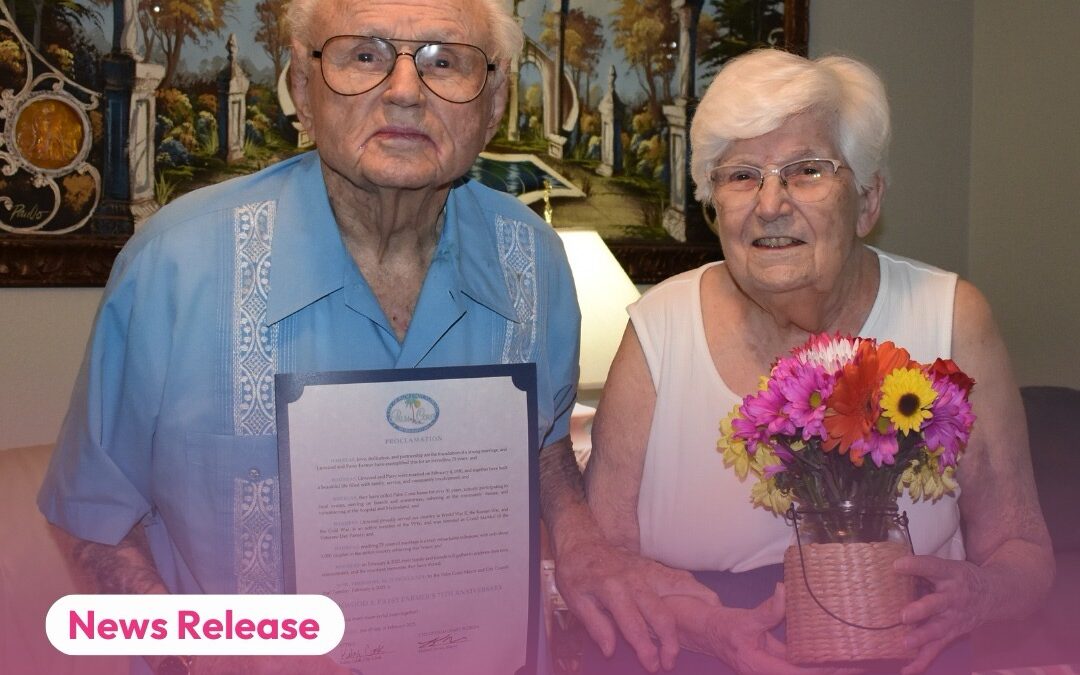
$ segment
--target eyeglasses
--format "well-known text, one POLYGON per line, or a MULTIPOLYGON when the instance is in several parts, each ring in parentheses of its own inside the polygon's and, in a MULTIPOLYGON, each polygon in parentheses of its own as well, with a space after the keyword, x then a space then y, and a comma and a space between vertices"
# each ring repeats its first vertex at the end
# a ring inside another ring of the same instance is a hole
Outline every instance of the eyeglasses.
POLYGON ((391 40, 370 36, 339 35, 328 39, 320 50, 312 50, 311 56, 320 60, 322 74, 327 86, 336 93, 347 96, 363 94, 377 87, 391 75, 400 56, 408 56, 413 60, 420 79, 431 92, 450 103, 466 103, 475 99, 484 90, 489 72, 495 71, 495 65, 480 48, 470 44, 443 42, 427 42, 412 40, 391 40), (412 52, 398 51, 395 43, 407 43, 421 45, 412 52))
POLYGON ((843 166, 840 161, 832 159, 811 158, 796 161, 778 168, 764 169, 747 165, 722 165, 711 170, 709 176, 718 201, 727 206, 740 206, 751 202, 763 186, 766 177, 776 175, 793 200, 810 204, 821 201, 829 195, 835 183, 835 175, 843 166))

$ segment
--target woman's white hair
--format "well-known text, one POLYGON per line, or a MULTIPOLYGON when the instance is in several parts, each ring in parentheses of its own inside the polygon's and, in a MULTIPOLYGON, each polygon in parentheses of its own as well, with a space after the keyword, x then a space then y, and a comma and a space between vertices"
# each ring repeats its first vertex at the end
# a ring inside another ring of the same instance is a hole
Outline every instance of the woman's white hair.
POLYGON ((872 186, 875 174, 886 179, 886 158, 891 132, 889 108, 883 83, 874 71, 864 64, 847 57, 831 56, 813 60, 778 50, 755 50, 732 60, 719 72, 700 101, 691 125, 691 173, 696 185, 696 199, 710 205, 713 191, 709 173, 733 141, 757 137, 777 129, 792 116, 804 112, 816 112, 832 122, 841 161, 852 170, 859 186, 865 189, 872 186))
MULTIPOLYGON (((504 0, 469 0, 477 3, 487 16, 481 24, 490 28, 494 53, 487 55, 494 61, 507 65, 513 56, 520 53, 523 47, 524 39, 521 27, 508 10, 504 0)), ((319 3, 328 0, 291 0, 287 10, 287 20, 292 36, 310 48, 320 47, 312 42, 313 37, 310 33, 315 13, 319 3)), ((330 0, 339 3, 345 0, 330 0)))

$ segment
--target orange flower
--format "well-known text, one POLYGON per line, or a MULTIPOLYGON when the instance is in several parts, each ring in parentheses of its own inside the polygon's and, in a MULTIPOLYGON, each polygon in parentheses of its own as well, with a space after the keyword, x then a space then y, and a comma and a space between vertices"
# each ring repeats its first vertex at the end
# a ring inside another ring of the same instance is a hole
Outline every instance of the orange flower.
MULTIPOLYGON (((858 352, 852 362, 843 367, 829 400, 824 423, 829 436, 824 442, 824 449, 831 450, 838 447, 841 454, 846 454, 853 443, 867 437, 877 416, 875 412, 875 397, 879 389, 879 361, 873 345, 868 341, 860 344, 858 352)), ((854 453, 850 459, 858 466, 862 462, 861 453, 854 453)))
POLYGON ((878 345, 877 350, 877 354, 878 366, 877 370, 878 378, 883 380, 886 375, 899 368, 918 367, 919 364, 911 361, 909 352, 905 349, 897 346, 891 341, 887 341, 878 345))

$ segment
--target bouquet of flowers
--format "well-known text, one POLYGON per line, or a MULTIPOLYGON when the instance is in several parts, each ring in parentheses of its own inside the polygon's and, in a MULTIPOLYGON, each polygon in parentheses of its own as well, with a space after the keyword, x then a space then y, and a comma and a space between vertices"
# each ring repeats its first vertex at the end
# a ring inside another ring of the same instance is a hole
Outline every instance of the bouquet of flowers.
POLYGON ((785 553, 784 572, 787 583, 788 655, 795 663, 823 663, 909 658, 899 613, 913 596, 913 580, 893 573, 891 561, 910 552, 904 516, 897 517, 896 499, 905 488, 914 499, 937 499, 956 488, 954 473, 975 421, 968 398, 974 383, 950 359, 924 364, 912 360, 906 349, 865 338, 817 335, 775 363, 756 393, 746 396, 722 422, 718 450, 743 481, 751 472, 759 479, 752 489, 752 501, 777 513, 789 513, 801 538, 785 553), (789 511, 794 500, 800 509, 789 511))
POLYGON ((895 503, 896 496, 906 487, 913 499, 937 499, 955 488, 954 469, 970 435, 974 420, 968 397, 974 384, 951 360, 938 359, 929 366, 912 360, 906 349, 865 338, 818 335, 776 362, 756 393, 745 397, 722 422, 718 446, 726 465, 733 467, 742 480, 751 472, 760 478, 751 491, 754 502, 781 514, 787 510, 793 499, 803 507, 824 509, 846 503, 869 507, 883 507, 895 503))

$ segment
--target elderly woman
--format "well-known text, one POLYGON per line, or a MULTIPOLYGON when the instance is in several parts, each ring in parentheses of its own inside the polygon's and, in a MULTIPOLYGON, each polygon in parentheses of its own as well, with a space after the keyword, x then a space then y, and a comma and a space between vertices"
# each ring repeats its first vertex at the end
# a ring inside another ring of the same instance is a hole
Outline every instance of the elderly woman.
MULTIPOLYGON (((781 559, 793 533, 781 517, 751 504, 751 481, 741 482, 716 453, 718 419, 754 390, 774 360, 816 333, 841 333, 895 341, 922 362, 951 357, 979 383, 971 399, 978 421, 958 473, 960 496, 900 506, 910 515, 915 554, 896 563, 897 571, 925 579, 932 590, 902 610, 916 656, 902 672, 964 672, 964 651, 953 642, 986 621, 1025 614, 1045 595, 1053 576, 1052 550, 1034 489, 1023 411, 1005 348, 983 295, 954 274, 864 245, 879 216, 885 188, 884 160, 890 134, 889 113, 882 81, 865 65, 841 56, 811 60, 778 51, 757 51, 732 61, 719 73, 700 103, 690 132, 697 198, 716 207, 719 238, 726 260, 679 275, 654 288, 629 309, 631 320, 607 381, 594 426, 594 450, 585 478, 588 503, 618 562, 613 569, 598 563, 590 575, 575 563, 571 545, 561 560, 568 600, 607 654, 613 651, 615 633, 598 607, 606 608, 649 671, 661 664, 645 625, 661 638, 664 667, 672 667, 671 626, 682 646, 709 656, 681 653, 678 671, 726 672, 715 659, 739 673, 802 673, 785 659, 785 646, 769 631, 784 619, 781 559), (709 572, 698 577, 718 592, 719 602, 676 595, 665 589, 674 578, 667 568, 709 572), (661 563, 631 563, 627 551, 661 563)), ((628 672, 636 658, 623 648, 624 660, 602 672, 628 672)))

